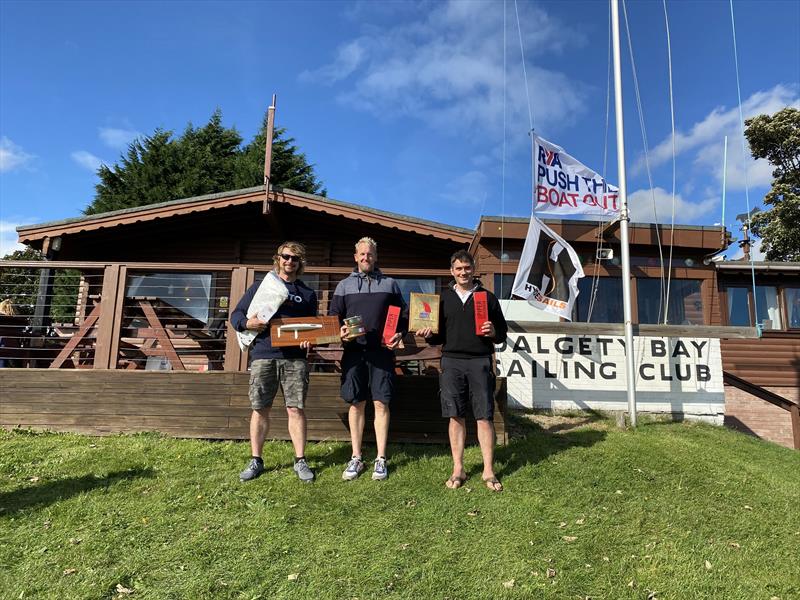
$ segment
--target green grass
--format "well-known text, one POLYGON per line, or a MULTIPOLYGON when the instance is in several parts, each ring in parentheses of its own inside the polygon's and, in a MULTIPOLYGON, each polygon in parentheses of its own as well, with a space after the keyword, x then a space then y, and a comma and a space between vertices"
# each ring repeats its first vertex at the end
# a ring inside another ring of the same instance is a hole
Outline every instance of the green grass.
POLYGON ((292 454, 288 443, 269 443, 264 452, 268 472, 255 482, 240 484, 237 476, 250 452, 244 443, 175 440, 151 434, 95 438, 73 435, 0 432, 0 598, 314 598, 451 598, 648 598, 701 598, 800 598, 800 453, 719 428, 706 425, 646 423, 634 431, 619 431, 603 420, 583 419, 587 423, 546 426, 518 417, 512 442, 498 451, 498 467, 507 491, 495 495, 480 485, 480 456, 476 447, 467 450, 467 487, 452 492, 442 485, 450 470, 449 450, 442 446, 392 445, 389 480, 344 482, 339 478, 350 447, 339 443, 311 443, 307 455, 320 476, 314 485, 300 485, 288 467, 292 454))

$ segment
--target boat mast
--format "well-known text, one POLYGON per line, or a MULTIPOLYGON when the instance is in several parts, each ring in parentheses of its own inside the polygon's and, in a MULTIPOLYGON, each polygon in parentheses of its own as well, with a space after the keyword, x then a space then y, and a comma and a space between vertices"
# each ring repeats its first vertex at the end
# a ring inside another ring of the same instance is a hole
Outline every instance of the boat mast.
POLYGON ((620 207, 620 228, 623 300, 626 358, 626 374, 628 409, 631 426, 635 427, 637 422, 635 390, 635 374, 631 298, 631 283, 628 229, 629 216, 626 187, 624 135, 619 30, 619 0, 610 0, 611 8, 614 70, 615 115, 617 146, 618 180, 620 207))

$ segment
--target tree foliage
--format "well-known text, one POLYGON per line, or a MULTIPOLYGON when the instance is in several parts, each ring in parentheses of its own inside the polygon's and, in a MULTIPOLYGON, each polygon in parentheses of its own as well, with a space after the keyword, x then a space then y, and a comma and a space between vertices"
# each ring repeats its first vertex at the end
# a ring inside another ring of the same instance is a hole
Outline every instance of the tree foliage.
POLYGON ((767 260, 784 261, 800 261, 800 186, 800 110, 788 107, 772 115, 761 115, 745 121, 747 128, 745 132, 754 158, 765 158, 774 166, 772 187, 765 197, 763 202, 771 208, 752 217, 752 232, 762 239, 762 246, 767 260))
MULTIPOLYGON (((0 300, 11 299, 17 314, 27 316, 34 315, 38 297, 41 268, 16 268, 0 269, 0 300)), ((71 321, 75 315, 80 279, 80 272, 73 269, 56 269, 53 273, 53 283, 48 316, 55 321, 71 321)), ((6 261, 41 261, 45 260, 41 252, 32 248, 22 250, 16 250, 2 257, 6 261)), ((42 267, 47 267, 44 261, 42 267)))
MULTIPOLYGON (((261 129, 251 142, 243 146, 243 139, 235 128, 226 128, 222 123, 222 112, 216 109, 206 125, 195 128, 190 122, 181 135, 175 138, 173 132, 159 129, 150 135, 132 142, 117 164, 110 166, 102 165, 98 170, 99 181, 94 200, 85 210, 85 214, 93 214, 201 195, 263 185, 264 146, 266 133, 266 116, 261 129)), ((285 129, 276 128, 273 135, 272 184, 300 191, 324 195, 325 191, 316 177, 313 166, 299 150, 291 137, 285 137, 285 129)))

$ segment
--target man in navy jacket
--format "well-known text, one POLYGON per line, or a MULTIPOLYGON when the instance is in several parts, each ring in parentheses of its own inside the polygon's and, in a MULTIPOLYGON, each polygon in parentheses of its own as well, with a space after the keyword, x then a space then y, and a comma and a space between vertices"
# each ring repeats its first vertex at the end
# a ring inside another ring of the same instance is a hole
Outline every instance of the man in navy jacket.
MULTIPOLYGON (((300 347, 272 348, 269 324, 255 316, 248 319, 247 310, 261 282, 255 282, 245 293, 229 318, 234 329, 241 332, 248 330, 259 332, 249 349, 250 367, 250 380, 249 395, 252 409, 250 427, 251 459, 246 469, 240 473, 240 480, 245 481, 253 480, 265 471, 261 454, 270 423, 270 410, 279 385, 282 387, 288 419, 288 427, 295 453, 294 470, 302 482, 311 482, 315 476, 305 460, 304 451, 306 440, 306 422, 304 408, 309 378, 307 359, 308 342, 303 342, 300 347)), ((297 242, 284 242, 278 249, 274 257, 275 272, 287 288, 288 296, 272 318, 317 316, 318 300, 315 292, 297 278, 304 271, 306 251, 304 246, 297 242)))
POLYGON ((495 344, 506 340, 508 328, 496 296, 483 288, 478 280, 473 278, 474 259, 466 250, 459 250, 451 258, 451 273, 455 280, 454 284, 443 291, 440 298, 439 333, 434 335, 429 327, 415 332, 432 344, 442 344, 440 395, 443 417, 449 418, 449 436, 454 466, 451 477, 446 482, 447 487, 454 489, 462 486, 468 477, 462 464, 466 435, 465 417, 468 400, 477 425, 478 439, 483 459, 482 480, 491 491, 502 491, 503 487, 493 471, 495 436, 493 424, 495 373, 493 357, 495 344), (475 324, 474 292, 486 292, 488 304, 488 321, 475 324), (476 334, 476 325, 480 327, 481 334, 476 334))
POLYGON ((373 239, 366 237, 356 242, 354 258, 357 268, 336 286, 328 314, 338 316, 341 324, 347 317, 362 316, 366 334, 349 341, 347 327, 343 325, 341 331, 343 346, 341 397, 350 405, 348 414, 352 447, 352 457, 343 473, 343 480, 354 480, 365 470, 361 448, 365 418, 366 400, 373 400, 375 412, 374 422, 377 450, 372 479, 383 480, 387 478, 386 450, 390 415, 389 406, 393 393, 394 369, 394 350, 407 328, 407 308, 397 282, 377 269, 377 245, 373 239), (382 337, 389 306, 399 306, 401 311, 396 334, 385 345, 382 337))

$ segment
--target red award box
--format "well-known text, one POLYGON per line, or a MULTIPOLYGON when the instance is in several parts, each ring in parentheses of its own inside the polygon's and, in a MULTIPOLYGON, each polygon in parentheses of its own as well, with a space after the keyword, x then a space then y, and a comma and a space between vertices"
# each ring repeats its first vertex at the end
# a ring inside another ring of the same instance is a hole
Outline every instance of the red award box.
POLYGON ((474 311, 475 317, 475 329, 476 335, 483 335, 482 328, 483 323, 489 320, 488 313, 488 303, 487 292, 483 291, 481 292, 473 292, 474 311))
POLYGON ((389 344, 396 333, 400 314, 400 307, 394 306, 389 306, 386 320, 383 332, 383 343, 387 345, 389 344))

